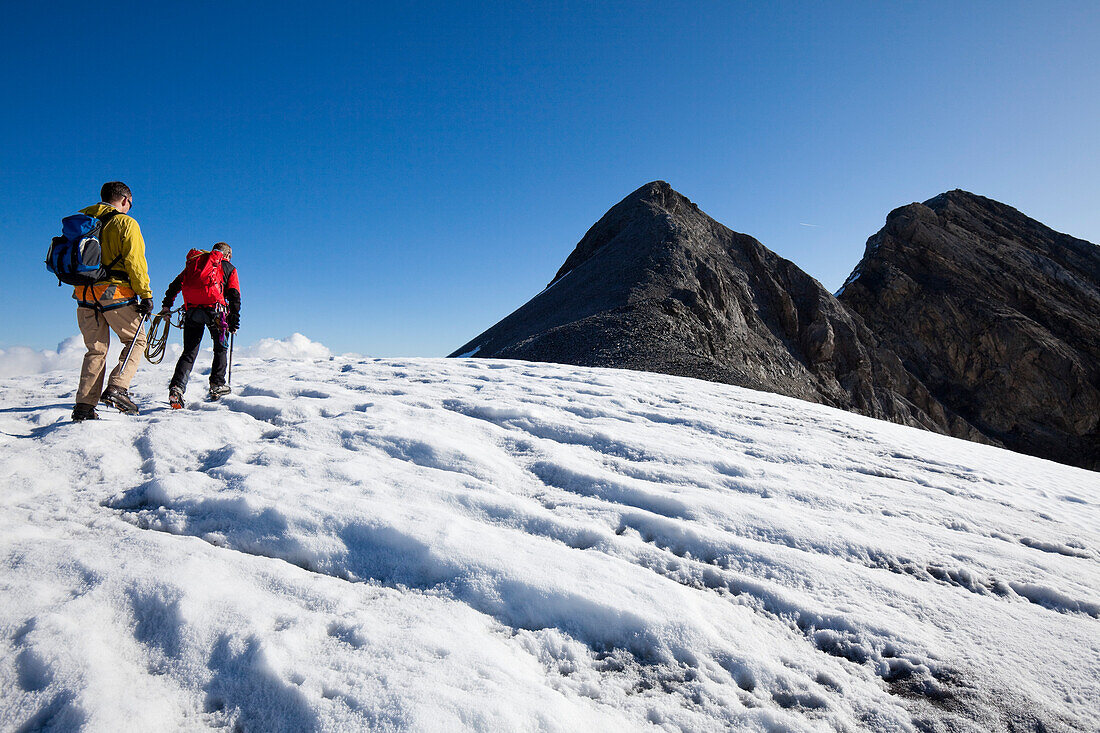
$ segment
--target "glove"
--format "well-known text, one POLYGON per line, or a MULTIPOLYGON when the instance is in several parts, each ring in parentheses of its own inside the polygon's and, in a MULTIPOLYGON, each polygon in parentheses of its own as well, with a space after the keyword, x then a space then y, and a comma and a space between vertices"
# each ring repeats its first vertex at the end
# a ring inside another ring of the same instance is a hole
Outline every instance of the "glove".
POLYGON ((142 298, 137 306, 137 311, 139 315, 144 316, 151 315, 153 308, 153 300, 150 298, 142 298))
POLYGON ((171 311, 171 306, 162 306, 162 308, 159 313, 159 315, 167 317, 166 316, 170 315, 171 311))
POLYGON ((238 330, 240 323, 240 318, 239 313, 230 313, 227 317, 227 324, 230 331, 234 333, 238 330))

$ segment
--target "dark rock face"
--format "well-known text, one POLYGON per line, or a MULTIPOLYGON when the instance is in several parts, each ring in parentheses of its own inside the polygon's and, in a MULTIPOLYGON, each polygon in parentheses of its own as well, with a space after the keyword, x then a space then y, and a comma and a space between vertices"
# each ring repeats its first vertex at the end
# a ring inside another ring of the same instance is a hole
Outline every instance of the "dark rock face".
POLYGON ((1054 231, 1006 205, 962 191, 950 191, 921 204, 914 203, 891 212, 883 229, 868 241, 866 253, 839 296, 901 360, 906 370, 921 381, 938 402, 992 440, 1013 450, 1100 471, 1100 247, 1054 231))
POLYGON ((749 236, 733 232, 707 216, 665 182, 645 184, 618 204, 589 230, 546 289, 522 307, 454 352, 453 356, 470 355, 633 369, 693 377, 775 392, 982 442, 982 434, 943 405, 880 339, 814 279, 749 236))

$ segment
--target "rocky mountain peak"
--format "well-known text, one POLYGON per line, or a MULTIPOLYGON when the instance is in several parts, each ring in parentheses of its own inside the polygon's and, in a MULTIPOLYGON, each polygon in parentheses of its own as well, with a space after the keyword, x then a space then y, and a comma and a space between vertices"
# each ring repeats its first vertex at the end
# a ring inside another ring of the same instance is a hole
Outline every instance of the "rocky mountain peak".
POLYGON ((671 226, 676 218, 699 213, 698 208, 684 196, 674 190, 667 182, 658 180, 645 184, 630 194, 612 208, 592 226, 580 241, 551 281, 552 285, 592 257, 607 245, 626 232, 626 236, 631 237, 637 233, 627 230, 645 223, 654 228, 659 227, 661 223, 671 226))
POLYGON ((723 227, 664 181, 653 181, 628 194, 587 231, 543 292, 451 355, 522 359, 661 372, 771 391, 1085 467, 1100 468, 1100 247, 1053 230, 1005 204, 959 189, 891 211, 882 230, 868 240, 864 257, 835 297, 816 280, 751 237, 723 227))
POLYGON ((662 180, 643 185, 609 210, 581 239, 547 289, 509 316, 455 351, 454 356, 472 355, 653 371, 730 383, 784 394, 965 437, 980 438, 976 431, 944 410, 902 366, 899 358, 883 351, 876 338, 817 281, 752 238, 722 226, 662 180))
POLYGON ((883 229, 868 240, 865 255, 838 295, 845 306, 854 311, 941 403, 992 440, 1019 451, 1091 468, 1100 467, 1100 247, 1055 231, 1005 204, 957 189, 892 211, 883 229))

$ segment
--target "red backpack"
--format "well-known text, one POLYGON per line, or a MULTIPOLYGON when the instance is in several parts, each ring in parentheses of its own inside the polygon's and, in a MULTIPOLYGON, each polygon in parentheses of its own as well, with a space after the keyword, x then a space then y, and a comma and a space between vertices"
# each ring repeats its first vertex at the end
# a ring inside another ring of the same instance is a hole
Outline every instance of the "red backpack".
POLYGON ((224 285, 224 275, 221 265, 224 253, 219 250, 208 252, 192 248, 188 253, 182 280, 182 293, 186 307, 226 305, 223 291, 224 285))

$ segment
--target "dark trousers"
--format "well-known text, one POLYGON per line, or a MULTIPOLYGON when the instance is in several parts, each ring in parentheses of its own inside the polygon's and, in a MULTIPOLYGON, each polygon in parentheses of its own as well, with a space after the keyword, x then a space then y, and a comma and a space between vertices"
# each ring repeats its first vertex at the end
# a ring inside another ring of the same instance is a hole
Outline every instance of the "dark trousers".
POLYGON ((214 353, 209 382, 212 387, 226 384, 227 348, 224 344, 217 316, 210 310, 202 308, 194 308, 185 312, 183 330, 184 336, 182 353, 178 360, 169 388, 178 387, 181 391, 185 391, 189 377, 200 348, 204 331, 209 329, 213 342, 214 353))

